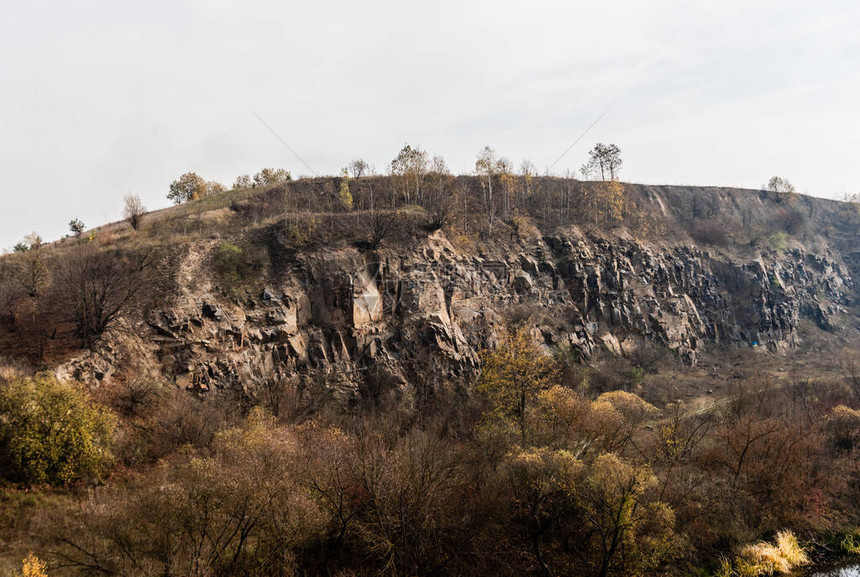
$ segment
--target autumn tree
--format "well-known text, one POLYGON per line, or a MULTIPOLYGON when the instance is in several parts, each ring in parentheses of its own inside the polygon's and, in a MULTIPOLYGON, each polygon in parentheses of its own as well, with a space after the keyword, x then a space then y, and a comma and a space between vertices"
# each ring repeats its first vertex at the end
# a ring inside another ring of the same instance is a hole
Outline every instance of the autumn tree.
POLYGON ((22 569, 20 573, 14 577, 48 577, 47 568, 47 564, 30 552, 26 558, 22 562, 22 569))
POLYGON ((390 171, 398 187, 403 192, 407 205, 420 200, 423 180, 428 168, 428 154, 419 147, 412 147, 407 142, 390 164, 390 171))
POLYGON ((582 174, 587 178, 599 174, 601 180, 617 180, 622 164, 621 153, 620 149, 617 145, 597 143, 589 152, 589 159, 581 168, 582 174))
POLYGON ((142 223, 144 214, 146 213, 146 209, 138 195, 127 195, 124 199, 123 217, 127 220, 134 230, 139 230, 142 223))
POLYGON ((207 192, 207 181, 192 171, 184 174, 170 184, 169 191, 167 198, 177 204, 188 201, 197 200, 206 196, 207 192))
POLYGON ((526 416, 528 408, 534 403, 540 391, 552 385, 559 375, 559 370, 554 359, 542 351, 535 341, 527 327, 522 326, 505 335, 496 349, 482 351, 481 358, 483 363, 481 375, 477 390, 489 397, 494 406, 493 415, 516 425, 523 443, 526 439, 526 416))
POLYGON ((43 372, 32 379, 18 379, 0 387, 0 414, 5 415, 0 421, 0 458, 9 480, 30 484, 42 483, 67 484, 80 479, 100 478, 110 461, 114 419, 106 409, 92 402, 84 390, 72 383, 61 383, 52 375, 43 372))
POLYGON ((492 234, 493 225, 496 214, 496 198, 494 192, 493 184, 494 178, 499 169, 497 156, 494 149, 489 146, 485 146, 479 153, 476 159, 475 168, 475 172, 481 177, 482 191, 482 199, 484 207, 488 220, 488 233, 492 234))
POLYGON ((508 455, 504 463, 504 468, 513 499, 516 516, 522 519, 535 557, 545 575, 554 575, 545 557, 544 546, 545 535, 551 531, 569 515, 576 507, 576 479, 580 476, 583 466, 569 451, 544 448, 530 448, 528 449, 516 449, 508 455))
POLYGON ((764 190, 775 195, 777 199, 781 202, 792 199, 796 193, 796 187, 788 180, 778 176, 773 176, 764 187, 764 190))
POLYGON ((533 162, 525 158, 521 163, 520 168, 520 173, 523 191, 526 197, 532 196, 532 184, 534 179, 537 175, 537 169, 533 162))
POLYGON ((282 184, 292 181, 291 173, 284 169, 264 168, 254 175, 254 186, 266 186, 282 184))
POLYGON ((606 577, 611 574, 639 575, 655 566, 670 552, 674 537, 674 514, 667 505, 649 500, 644 493, 656 485, 656 480, 649 467, 634 465, 611 453, 602 454, 584 469, 584 474, 577 486, 577 493, 584 522, 583 531, 586 541, 591 543, 594 554, 595 575, 606 577))
POLYGON ((351 211, 353 207, 353 197, 350 191, 349 184, 349 171, 346 167, 341 170, 341 175, 339 189, 339 199, 342 206, 346 211, 351 211))
POLYGON ((235 190, 240 189, 252 188, 254 186, 254 182, 249 174, 245 174, 237 177, 235 180, 232 188, 235 190))
POLYGON ((208 181, 206 184, 206 196, 210 196, 219 194, 225 192, 226 188, 220 183, 216 181, 208 181))
POLYGON ((13 327, 19 331, 18 342, 25 343, 41 360, 55 325, 49 296, 52 279, 48 258, 41 246, 41 240, 31 238, 23 251, 11 259, 8 278, 10 291, 6 298, 13 327))
POLYGON ((151 263, 151 254, 144 252, 139 253, 131 252, 122 254, 98 249, 92 244, 76 246, 59 265, 57 273, 66 312, 75 329, 76 334, 85 346, 93 348, 104 333, 116 325, 122 316, 145 291, 146 274, 151 263))

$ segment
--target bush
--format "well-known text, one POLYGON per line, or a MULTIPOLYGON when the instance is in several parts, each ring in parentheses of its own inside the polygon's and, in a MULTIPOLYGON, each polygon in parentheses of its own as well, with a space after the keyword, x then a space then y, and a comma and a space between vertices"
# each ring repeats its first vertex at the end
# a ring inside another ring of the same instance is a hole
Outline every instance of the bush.
POLYGON ((689 233, 694 240, 700 243, 708 244, 716 246, 726 246, 728 243, 728 236, 724 227, 719 223, 707 220, 695 220, 689 233))
POLYGON ((93 402, 83 390, 76 385, 60 383, 53 375, 42 373, 31 379, 20 379, 6 384, 0 391, 0 460, 9 480, 30 485, 38 483, 65 484, 84 479, 100 479, 112 459, 111 447, 113 439, 114 419, 105 408, 93 402))
POLYGON ((768 236, 768 242, 774 250, 780 251, 785 249, 788 241, 788 234, 782 231, 778 231, 768 236))
POLYGON ((233 244, 226 242, 220 245, 214 259, 214 268, 227 293, 235 293, 245 282, 254 277, 255 272, 263 267, 263 255, 260 249, 253 247, 247 250, 233 244))
POLYGON ((241 269, 243 264, 244 251, 239 247, 233 244, 224 242, 220 245, 215 260, 216 269, 221 279, 228 287, 232 287, 238 284, 242 279, 241 269))

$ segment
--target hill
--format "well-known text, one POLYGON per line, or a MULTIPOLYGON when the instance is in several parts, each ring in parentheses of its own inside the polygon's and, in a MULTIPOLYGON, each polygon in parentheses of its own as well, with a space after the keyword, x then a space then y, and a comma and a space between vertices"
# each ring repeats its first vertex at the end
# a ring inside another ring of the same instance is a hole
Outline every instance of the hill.
MULTIPOLYGON (((787 527, 808 536, 847 529, 860 520, 854 505, 859 378, 853 360, 857 347, 858 210, 853 204, 752 190, 585 182, 548 177, 460 177, 432 174, 412 183, 386 177, 305 179, 276 186, 228 191, 146 215, 138 231, 123 221, 0 259, 0 342, 6 382, 45 368, 64 382, 79 382, 118 418, 117 470, 94 511, 72 512, 77 496, 61 491, 62 515, 42 523, 82 528, 53 541, 75 568, 137 575, 158 558, 144 533, 127 533, 125 546, 110 536, 110 509, 123 500, 167 518, 178 503, 147 491, 169 481, 186 499, 198 481, 217 493, 223 531, 248 531, 248 541, 205 542, 210 555, 176 550, 174 574, 190 574, 195 563, 229 574, 346 570, 355 558, 369 559, 367 572, 455 574, 495 572, 590 575, 680 573, 714 563, 718 555, 787 527), (256 515, 247 527, 233 507, 242 502, 260 513, 271 500, 281 520, 256 515), (618 527, 601 512, 616 506, 630 521, 618 527), (283 560, 257 566, 251 545, 283 560), (599 491, 609 479, 631 481, 616 494, 599 491), (259 495, 242 492, 273 480, 285 483, 259 495), (511 383, 520 383, 519 402, 510 405, 511 383), (552 359, 544 374, 527 361, 552 359), (208 467, 188 470, 186 454, 208 467)), ((197 505, 188 511, 190 531, 200 530, 197 505)), ((7 522, 6 541, 26 543, 7 522)))

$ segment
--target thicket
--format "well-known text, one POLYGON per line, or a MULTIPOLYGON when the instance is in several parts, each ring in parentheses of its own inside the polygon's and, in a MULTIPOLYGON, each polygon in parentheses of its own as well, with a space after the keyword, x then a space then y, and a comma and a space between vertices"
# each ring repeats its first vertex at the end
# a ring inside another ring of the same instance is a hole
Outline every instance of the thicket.
POLYGON ((286 378, 252 394, 203 401, 183 392, 135 380, 101 397, 113 407, 120 425, 112 448, 121 471, 80 499, 71 494, 64 505, 30 511, 32 547, 58 574, 181 575, 372 575, 683 575, 705 567, 717 574, 726 555, 737 568, 780 561, 777 554, 797 552, 784 534, 776 546, 747 546, 790 528, 802 539, 858 525, 860 492, 860 403, 849 381, 773 383, 751 380, 737 384, 728 401, 702 412, 674 402, 660 408, 625 390, 594 393, 590 378, 570 378, 585 370, 566 355, 546 356, 526 330, 515 330, 497 349, 483 354, 488 368, 477 384, 439 376, 438 367, 426 359, 416 365, 409 392, 383 373, 368 372, 361 405, 346 405, 326 392, 337 374, 286 378))

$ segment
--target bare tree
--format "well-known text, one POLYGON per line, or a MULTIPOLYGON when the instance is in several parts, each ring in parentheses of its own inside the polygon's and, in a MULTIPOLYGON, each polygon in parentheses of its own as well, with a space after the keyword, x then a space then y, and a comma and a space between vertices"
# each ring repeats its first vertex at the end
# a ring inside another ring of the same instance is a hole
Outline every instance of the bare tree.
POLYGON ((123 215, 128 221, 134 230, 139 230, 146 210, 139 196, 135 195, 127 195, 124 199, 124 204, 123 215))
POLYGON ((455 180, 451 175, 443 157, 435 155, 431 163, 431 186, 428 197, 427 209, 431 220, 430 225, 433 230, 441 229, 447 222, 453 200, 452 190, 455 185, 455 180))
POLYGON ((349 163, 348 168, 353 178, 359 178, 373 173, 374 167, 365 161, 364 159, 358 158, 359 159, 354 159, 349 163))
POLYGON ((368 223, 368 227, 370 235, 369 246, 370 250, 376 250, 389 234, 399 218, 399 213, 396 211, 372 211, 368 223))
POLYGON ((128 253, 122 254, 99 250, 89 243, 78 246, 66 256, 60 266, 59 281, 67 315, 74 324, 76 334, 87 348, 93 348, 105 332, 111 329, 145 291, 145 273, 151 263, 151 255, 144 253, 128 253))

